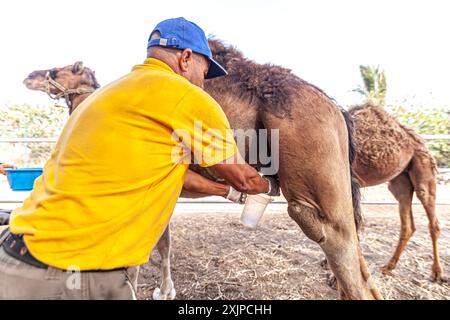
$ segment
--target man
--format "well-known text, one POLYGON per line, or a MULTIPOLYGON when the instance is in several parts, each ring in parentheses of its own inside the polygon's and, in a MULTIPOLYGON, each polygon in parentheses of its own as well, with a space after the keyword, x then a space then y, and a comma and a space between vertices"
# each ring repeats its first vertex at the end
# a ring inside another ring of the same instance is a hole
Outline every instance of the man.
POLYGON ((0 298, 47 299, 134 299, 138 266, 147 262, 151 252, 167 226, 183 185, 190 191, 222 194, 243 193, 254 194, 261 193, 278 194, 279 188, 275 180, 261 177, 253 168, 242 162, 234 141, 230 135, 230 126, 222 109, 202 88, 205 79, 226 75, 226 71, 213 59, 204 33, 197 25, 182 18, 161 21, 151 34, 148 44, 148 58, 143 64, 135 66, 129 74, 94 93, 75 110, 61 134, 50 159, 45 165, 43 175, 36 180, 33 190, 22 206, 13 212, 9 233, 3 235, 4 243, 0 249, 0 298), (179 158, 181 141, 201 167, 208 167, 228 182, 232 188, 214 183, 215 191, 205 190, 204 178, 188 170, 185 154, 179 158), (188 133, 179 137, 176 132, 188 133), (74 274, 67 271, 81 271, 74 274))

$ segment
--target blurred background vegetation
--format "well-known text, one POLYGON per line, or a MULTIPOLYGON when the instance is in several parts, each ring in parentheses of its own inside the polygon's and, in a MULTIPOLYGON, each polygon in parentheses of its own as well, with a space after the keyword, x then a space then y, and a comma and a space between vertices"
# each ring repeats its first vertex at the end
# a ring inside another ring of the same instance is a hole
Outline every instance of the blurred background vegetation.
MULTIPOLYGON (((399 121, 407 126, 415 129, 419 134, 434 135, 450 135, 450 111, 443 108, 426 109, 418 111, 410 111, 407 107, 399 105, 388 106, 388 109, 396 116, 399 121)), ((439 167, 443 167, 450 168, 450 140, 434 140, 427 142, 427 146, 438 162, 439 167)))
MULTIPOLYGON (((68 112, 67 108, 57 107, 53 105, 46 106, 16 105, 0 105, 0 117, 1 121, 0 132, 0 138, 53 138, 59 135, 68 118, 68 112)), ((54 143, 0 143, 0 162, 12 163, 20 167, 29 167, 42 166, 50 156, 54 143)))

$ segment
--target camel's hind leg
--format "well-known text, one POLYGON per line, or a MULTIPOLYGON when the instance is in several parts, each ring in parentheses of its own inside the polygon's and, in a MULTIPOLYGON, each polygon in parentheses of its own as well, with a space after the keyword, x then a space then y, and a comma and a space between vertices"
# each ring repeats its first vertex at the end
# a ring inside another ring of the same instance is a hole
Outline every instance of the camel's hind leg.
POLYGON ((399 259, 409 240, 415 231, 415 227, 413 219, 412 210, 413 188, 411 180, 407 174, 402 174, 389 182, 389 189, 399 203, 399 210, 401 222, 401 226, 400 235, 397 247, 394 254, 388 263, 388 264, 381 268, 383 274, 390 274, 397 264, 399 259))
MULTIPOLYGON (((314 91, 310 98, 296 100, 299 108, 292 107, 292 121, 284 119, 283 121, 269 113, 262 113, 261 118, 265 128, 279 128, 279 146, 271 145, 271 150, 279 151, 279 172, 280 184, 284 195, 288 202, 288 213, 297 223, 308 237, 320 245, 336 278, 342 299, 382 299, 381 295, 373 282, 361 253, 355 222, 359 220, 358 189, 352 181, 352 173, 350 167, 355 152, 352 137, 351 122, 347 114, 342 112, 323 96, 314 91)), ((303 91, 302 94, 308 97, 310 92, 303 91)))
POLYGON ((382 297, 372 280, 361 252, 354 222, 353 217, 350 212, 346 217, 331 217, 323 218, 323 214, 319 214, 318 210, 305 205, 294 200, 289 202, 288 213, 297 223, 308 237, 319 244, 325 253, 329 265, 337 279, 340 295, 342 299, 382 299, 382 297))
POLYGON ((168 225, 165 231, 159 241, 157 245, 158 251, 161 257, 161 274, 162 282, 160 288, 155 288, 153 295, 153 300, 172 300, 175 298, 176 294, 171 276, 170 263, 170 226, 168 225))
POLYGON ((436 176, 434 168, 427 159, 420 159, 414 156, 409 173, 417 197, 421 202, 425 209, 429 222, 429 230, 432 240, 433 254, 432 277, 432 281, 443 281, 443 269, 440 262, 438 246, 438 239, 440 235, 440 229, 438 220, 436 214, 436 209, 435 205, 436 197, 436 176))

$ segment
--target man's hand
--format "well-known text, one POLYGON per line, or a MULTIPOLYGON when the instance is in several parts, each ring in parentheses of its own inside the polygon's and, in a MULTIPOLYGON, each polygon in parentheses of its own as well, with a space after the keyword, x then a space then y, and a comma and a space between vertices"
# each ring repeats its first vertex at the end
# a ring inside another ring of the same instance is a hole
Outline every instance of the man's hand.
POLYGON ((273 197, 278 196, 280 196, 280 190, 279 181, 277 176, 263 176, 263 177, 269 184, 269 189, 267 193, 266 194, 273 197))
POLYGON ((5 174, 7 173, 3 170, 8 168, 15 169, 16 167, 16 166, 8 164, 2 163, 0 165, 0 174, 6 175, 5 174))
POLYGON ((262 178, 258 172, 252 167, 246 163, 239 153, 236 153, 233 157, 221 163, 219 163, 211 167, 215 174, 228 182, 234 189, 244 193, 253 195, 270 191, 269 182, 268 180, 262 178))
POLYGON ((230 187, 228 194, 226 198, 227 199, 235 203, 243 204, 246 202, 247 194, 242 192, 238 191, 231 186, 230 187))
POLYGON ((216 174, 218 176, 226 180, 234 189, 247 194, 252 195, 263 193, 267 194, 271 196, 276 196, 280 195, 280 190, 278 180, 276 176, 262 176, 252 167, 246 163, 238 152, 236 155, 224 162, 212 166, 211 168, 216 174))

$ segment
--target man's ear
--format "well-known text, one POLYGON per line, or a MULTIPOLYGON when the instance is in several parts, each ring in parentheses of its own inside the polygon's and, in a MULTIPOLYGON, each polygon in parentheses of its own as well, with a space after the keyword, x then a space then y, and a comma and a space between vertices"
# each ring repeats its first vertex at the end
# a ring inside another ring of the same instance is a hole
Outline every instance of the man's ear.
POLYGON ((72 68, 72 73, 75 74, 80 74, 82 73, 84 68, 83 63, 84 62, 79 61, 75 63, 72 68))
POLYGON ((193 59, 193 53, 191 49, 184 49, 181 54, 181 56, 179 60, 179 65, 180 69, 182 72, 186 72, 188 71, 193 59))

